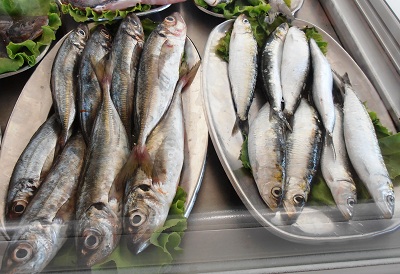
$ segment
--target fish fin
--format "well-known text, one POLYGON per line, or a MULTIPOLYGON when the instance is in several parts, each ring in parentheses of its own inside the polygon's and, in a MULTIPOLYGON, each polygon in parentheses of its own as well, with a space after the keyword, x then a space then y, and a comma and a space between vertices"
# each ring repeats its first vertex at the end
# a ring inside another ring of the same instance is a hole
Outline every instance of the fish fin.
POLYGON ((170 55, 174 50, 174 47, 171 45, 170 44, 168 40, 165 40, 162 46, 161 47, 159 58, 158 67, 158 71, 157 75, 160 76, 161 72, 165 66, 165 64, 168 59, 170 55))
POLYGON ((332 134, 327 132, 326 136, 327 144, 332 148, 333 156, 333 157, 336 162, 336 152, 333 140, 333 138, 332 134))
POLYGON ((136 155, 134 150, 132 150, 127 160, 118 173, 114 180, 110 190, 109 193, 109 200, 115 198, 117 199, 122 198, 117 194, 121 193, 121 188, 123 189, 127 181, 132 177, 136 170, 139 164, 137 160, 136 155))
POLYGON ((112 78, 112 74, 113 60, 114 59, 110 58, 110 54, 107 54, 101 59, 97 62, 95 61, 95 57, 91 55, 90 61, 91 65, 96 76, 100 84, 102 90, 104 95, 104 92, 109 92, 112 78))
POLYGON ((282 111, 280 110, 277 111, 273 110, 275 111, 270 111, 270 117, 269 115, 270 120, 272 119, 272 115, 275 113, 276 113, 279 119, 285 124, 288 129, 292 132, 292 127, 286 118, 286 117, 282 111))
POLYGON ((181 79, 182 79, 183 83, 183 87, 189 86, 193 81, 201 64, 201 63, 200 59, 193 67, 187 69, 190 70, 184 75, 183 75, 181 79))
POLYGON ((239 120, 240 120, 237 116, 236 119, 231 132, 232 137, 234 135, 240 130, 239 125, 239 120))
POLYGON ((147 148, 146 145, 142 146, 140 146, 136 145, 133 150, 135 157, 135 159, 138 167, 139 165, 141 168, 148 177, 150 177, 152 173, 153 167, 152 160, 149 153, 147 148))
POLYGON ((57 222, 62 219, 62 223, 64 223, 70 220, 71 220, 71 216, 74 216, 75 209, 77 197, 77 191, 73 191, 71 192, 72 194, 71 195, 59 209, 56 214, 53 220, 53 222, 57 222))

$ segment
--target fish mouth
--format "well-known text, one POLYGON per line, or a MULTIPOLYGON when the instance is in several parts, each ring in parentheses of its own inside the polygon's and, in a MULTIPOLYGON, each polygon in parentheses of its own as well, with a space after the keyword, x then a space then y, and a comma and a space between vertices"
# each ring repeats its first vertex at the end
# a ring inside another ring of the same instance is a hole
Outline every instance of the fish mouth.
POLYGON ((132 253, 137 254, 141 253, 144 250, 150 245, 150 240, 148 239, 149 240, 142 241, 138 243, 134 243, 132 240, 127 242, 129 243, 127 244, 128 248, 132 253))
POLYGON ((390 219, 393 217, 395 205, 395 198, 393 194, 389 194, 385 196, 384 195, 384 200, 382 201, 377 202, 377 206, 378 206, 382 213, 384 218, 389 219, 390 219))

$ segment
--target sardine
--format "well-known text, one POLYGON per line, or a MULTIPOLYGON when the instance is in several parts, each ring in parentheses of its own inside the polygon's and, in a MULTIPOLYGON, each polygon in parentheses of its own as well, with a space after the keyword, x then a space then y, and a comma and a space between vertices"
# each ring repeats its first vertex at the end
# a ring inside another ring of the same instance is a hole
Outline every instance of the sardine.
POLYGON ((307 39, 304 32, 295 26, 289 28, 284 44, 282 56, 281 73, 281 82, 284 105, 283 111, 288 120, 292 117, 300 101, 301 94, 303 90, 309 72, 310 64, 310 51, 307 39))
POLYGON ((129 154, 129 145, 126 131, 118 114, 112 102, 110 94, 110 87, 112 74, 111 69, 114 66, 103 60, 96 65, 93 61, 92 63, 95 67, 96 76, 100 79, 103 96, 103 100, 95 121, 89 145, 83 178, 79 193, 76 216, 77 220, 76 233, 77 237, 76 242, 78 257, 78 264, 82 266, 90 267, 105 260, 112 252, 118 244, 122 229, 121 219, 122 209, 123 187, 113 183, 120 169, 126 161, 129 154))
POLYGON ((234 23, 229 46, 229 57, 228 70, 232 96, 237 117, 235 127, 240 126, 239 127, 246 135, 248 132, 248 114, 250 106, 254 96, 257 74, 257 62, 258 54, 257 43, 254 37, 249 20, 243 13, 237 17, 234 23))
POLYGON ((384 218, 392 218, 394 213, 395 199, 394 188, 383 159, 373 124, 365 107, 359 99, 350 83, 347 73, 343 78, 344 88, 345 92, 344 97, 344 134, 347 151, 351 162, 357 174, 368 190, 384 218))
POLYGON ((43 16, 38 16, 26 17, 13 21, 13 25, 9 27, 7 31, 7 35, 10 40, 15 43, 19 43, 23 42, 27 40, 33 40, 37 38, 42 35, 43 31, 42 26, 48 25, 48 16, 47 15, 43 16))
POLYGON ((252 173, 258 188, 259 193, 266 204, 274 211, 276 210, 281 201, 284 178, 285 154, 285 127, 280 119, 274 113, 271 118, 270 110, 271 111, 269 103, 266 103, 260 110, 250 126, 248 138, 248 155, 252 169, 252 173))
POLYGON ((6 249, 4 254, 2 268, 2 273, 40 273, 56 254, 70 234, 71 222, 74 218, 75 213, 76 191, 78 186, 80 175, 84 160, 86 146, 81 133, 71 137, 51 171, 44 181, 42 186, 27 209, 16 232, 13 236, 6 249))
MULTIPOLYGON (((333 77, 330 64, 327 59, 321 51, 314 39, 310 38, 309 42, 311 55, 313 75, 312 92, 312 96, 314 104, 317 110, 321 117, 322 122, 327 133, 331 139, 335 122, 335 116, 333 96, 332 92, 333 88, 333 77)), ((328 141, 332 144, 331 140, 328 141)))
POLYGON ((281 68, 283 48, 284 43, 289 27, 289 25, 285 22, 280 25, 269 35, 263 48, 261 62, 261 73, 263 84, 264 91, 269 100, 272 109, 277 113, 279 117, 287 123, 283 115, 282 109, 282 105, 283 97, 281 83, 281 68))
POLYGON ((322 141, 322 132, 320 128, 320 123, 317 113, 312 106, 308 103, 306 99, 301 99, 300 104, 294 115, 293 124, 293 131, 288 133, 286 144, 286 175, 284 187, 283 205, 288 217, 293 220, 300 214, 307 200, 311 187, 312 180, 316 172, 320 157, 322 141))
POLYGON ((291 11, 290 7, 288 7, 284 1, 285 0, 269 0, 268 2, 270 6, 270 9, 267 14, 265 20, 267 23, 272 24, 277 16, 281 14, 287 18, 287 19, 294 20, 295 18, 291 11))
POLYGON ((64 146, 68 138, 69 131, 75 118, 76 112, 76 94, 78 87, 79 63, 81 55, 89 36, 89 30, 86 24, 80 24, 77 28, 70 32, 59 49, 53 63, 51 75, 51 88, 54 108, 58 118, 62 126, 62 134, 59 143, 60 149, 64 146))
POLYGON ((102 25, 98 25, 90 36, 82 53, 79 71, 78 107, 79 112, 81 129, 86 142, 89 143, 91 133, 96 115, 102 101, 102 94, 100 84, 93 69, 91 62, 92 60, 97 63, 105 56, 111 52, 112 38, 108 30, 102 25))
POLYGON ((135 88, 134 87, 139 59, 143 48, 144 38, 143 28, 140 19, 134 13, 130 13, 122 22, 114 39, 111 58, 113 59, 114 65, 111 86, 111 97, 124 125, 128 135, 128 139, 131 140, 132 133, 133 113, 133 109, 135 88))
MULTIPOLYGON (((157 125, 164 115, 169 107, 173 97, 175 88, 179 78, 179 69, 183 53, 186 36, 186 25, 182 17, 179 13, 176 12, 171 15, 166 17, 152 32, 145 43, 139 67, 137 85, 137 91, 134 115, 136 144, 126 164, 130 167, 131 173, 140 164, 147 175, 151 175, 151 161, 146 146, 146 141, 149 135, 157 125)), ((128 178, 132 173, 127 175, 128 178)))
POLYGON ((61 133, 61 127, 54 114, 47 120, 42 125, 33 136, 19 158, 14 168, 10 181, 8 191, 6 211, 6 219, 13 222, 18 221, 33 197, 39 188, 44 178, 47 174, 53 161, 55 148, 59 137, 61 133))
POLYGON ((330 190, 338 208, 347 221, 352 218, 354 210, 354 206, 357 202, 356 186, 352 177, 350 170, 350 163, 346 149, 343 130, 343 110, 336 104, 335 109, 336 120, 333 132, 333 141, 335 149, 335 154, 325 135, 324 143, 321 155, 321 169, 323 177, 330 190))
POLYGON ((106 11, 121 10, 136 6, 137 4, 160 5, 172 4, 174 3, 183 2, 186 0, 84 0, 62 0, 62 3, 66 4, 70 4, 75 7, 82 9, 89 7, 98 12, 106 11))

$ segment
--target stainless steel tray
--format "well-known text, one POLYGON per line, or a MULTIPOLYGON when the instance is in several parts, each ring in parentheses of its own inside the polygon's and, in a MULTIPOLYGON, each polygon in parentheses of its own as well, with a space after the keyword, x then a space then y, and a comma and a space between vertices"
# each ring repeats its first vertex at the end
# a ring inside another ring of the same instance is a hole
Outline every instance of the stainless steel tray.
MULTIPOLYGON (((355 206, 356 217, 351 221, 340 221, 337 217, 336 210, 326 206, 311 207, 307 205, 295 223, 290 225, 284 222, 278 214, 273 213, 260 197, 255 183, 250 173, 242 168, 241 162, 238 158, 243 140, 240 132, 232 136, 232 129, 236 118, 231 97, 227 68, 227 63, 223 61, 216 55, 215 50, 218 41, 233 24, 233 20, 229 20, 222 23, 213 29, 206 44, 202 75, 202 85, 207 121, 212 141, 218 156, 227 175, 234 188, 248 210, 258 221, 262 225, 275 234, 286 239, 299 242, 315 243, 344 241, 352 239, 362 239, 391 231, 399 227, 400 203, 396 204, 395 213, 392 219, 369 220, 365 219, 372 204, 359 204, 355 206)), ((366 102, 368 108, 376 112, 385 126, 392 128, 393 124, 388 113, 376 91, 358 66, 338 43, 325 32, 317 27, 318 31, 323 35, 328 44, 328 52, 327 57, 331 64, 332 68, 342 75, 347 72, 361 100, 366 102)), ((262 94, 256 94, 250 112, 250 123, 264 101, 262 94)), ((296 20, 292 23, 300 27, 313 25, 305 21, 296 20)), ((400 194, 399 187, 395 187, 395 192, 398 198, 400 194)))

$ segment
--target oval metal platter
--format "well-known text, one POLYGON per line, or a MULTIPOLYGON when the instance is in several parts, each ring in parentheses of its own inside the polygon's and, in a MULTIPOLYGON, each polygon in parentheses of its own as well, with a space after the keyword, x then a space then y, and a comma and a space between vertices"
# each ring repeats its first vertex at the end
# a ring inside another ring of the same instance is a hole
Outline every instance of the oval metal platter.
MULTIPOLYGON (((7 240, 9 238, 4 229, 4 216, 5 202, 8 189, 8 184, 12 174, 15 165, 19 157, 33 135, 40 126, 47 118, 52 105, 52 99, 50 87, 51 68, 55 57, 58 50, 66 36, 63 37, 54 47, 38 66, 24 87, 18 100, 14 108, 4 133, 0 155, 0 231, 7 240)), ((185 159, 180 181, 180 185, 187 194, 184 216, 188 217, 196 199, 203 177, 205 165, 208 142, 208 131, 202 104, 201 81, 200 68, 190 86, 185 87, 182 93, 185 133, 185 159)), ((185 50, 190 50, 196 52, 198 60, 200 60, 200 55, 191 40, 187 37, 186 41, 185 50)))
MULTIPOLYGON (((292 0, 291 3, 291 10, 293 15, 301 8, 304 2, 304 0, 292 0)), ((202 11, 210 15, 221 18, 225 18, 223 14, 215 12, 212 11, 200 6, 195 3, 196 6, 202 11)))
MULTIPOLYGON (((274 213, 262 200, 252 176, 248 171, 243 168, 239 157, 243 139, 240 132, 232 135, 232 130, 236 117, 231 97, 230 86, 228 77, 227 64, 218 57, 215 52, 218 42, 232 26, 234 20, 227 20, 213 29, 206 44, 202 75, 202 88, 207 121, 211 139, 224 169, 238 195, 251 214, 257 219, 259 223, 273 233, 283 238, 297 242, 310 243, 336 242, 366 238, 392 231, 400 226, 400 203, 396 203, 395 213, 392 219, 374 219, 368 216, 372 204, 360 203, 355 206, 355 215, 351 221, 344 221, 337 209, 326 206, 311 206, 307 204, 295 223, 289 225, 281 218, 280 213, 274 213)), ((366 103, 368 108, 376 112, 380 118, 382 123, 391 129, 394 127, 389 115, 376 91, 362 71, 340 45, 324 31, 317 27, 318 31, 323 35, 328 44, 328 52, 327 57, 333 69, 341 75, 347 72, 361 100, 366 103)), ((249 115, 249 124, 265 101, 263 94, 256 92, 249 115)), ((313 24, 300 20, 296 20, 292 23, 300 27, 311 26, 313 24)), ((400 187, 395 187, 396 196, 400 197, 400 187)))

